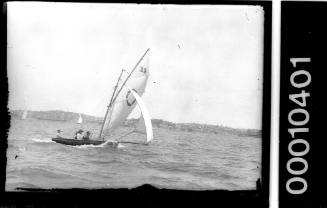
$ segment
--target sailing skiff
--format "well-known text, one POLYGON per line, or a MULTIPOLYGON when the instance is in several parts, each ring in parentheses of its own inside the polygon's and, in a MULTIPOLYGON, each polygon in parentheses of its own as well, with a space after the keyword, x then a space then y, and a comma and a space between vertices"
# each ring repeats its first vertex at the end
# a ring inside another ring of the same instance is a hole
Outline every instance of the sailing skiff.
POLYGON ((106 141, 98 140, 86 140, 70 139, 63 138, 59 136, 55 138, 52 138, 52 141, 63 144, 68 145, 78 146, 79 145, 99 145, 104 143, 106 141))
POLYGON ((63 144, 68 145, 99 145, 105 143, 109 145, 116 146, 120 143, 134 143, 132 142, 115 141, 109 140, 105 141, 104 137, 109 137, 114 129, 123 124, 123 123, 135 107, 137 104, 141 111, 146 131, 146 142, 143 144, 148 144, 153 138, 153 134, 151 120, 150 116, 141 97, 144 93, 147 82, 149 76, 149 72, 148 53, 150 49, 147 49, 146 51, 134 67, 130 73, 129 73, 124 70, 122 70, 117 81, 101 126, 101 129, 99 135, 96 140, 92 139, 70 139, 64 138, 58 135, 56 138, 52 138, 52 141, 63 144), (127 76, 123 82, 122 78, 125 72, 127 76))

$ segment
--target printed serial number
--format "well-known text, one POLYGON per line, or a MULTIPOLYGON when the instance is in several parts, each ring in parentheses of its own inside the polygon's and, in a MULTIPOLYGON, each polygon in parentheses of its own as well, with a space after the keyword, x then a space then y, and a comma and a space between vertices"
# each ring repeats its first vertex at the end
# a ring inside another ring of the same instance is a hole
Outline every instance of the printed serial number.
POLYGON ((304 89, 311 83, 311 76, 309 72, 303 69, 297 69, 301 67, 297 66, 298 63, 312 62, 310 58, 290 58, 290 63, 291 61, 293 67, 296 71, 293 72, 290 77, 290 85, 299 91, 295 94, 289 94, 289 100, 295 103, 298 107, 291 110, 288 114, 288 121, 292 128, 289 128, 288 131, 292 139, 289 143, 288 148, 288 153, 293 157, 289 159, 286 165, 288 172, 293 175, 286 183, 286 188, 289 193, 294 194, 302 194, 306 191, 308 186, 307 182, 303 176, 308 170, 308 163, 303 157, 310 151, 310 146, 308 142, 305 138, 307 133, 308 133, 310 128, 306 127, 310 119, 310 115, 306 109, 307 105, 307 99, 311 94, 304 89), (295 163, 301 164, 300 167, 296 166, 297 168, 293 167, 295 163))

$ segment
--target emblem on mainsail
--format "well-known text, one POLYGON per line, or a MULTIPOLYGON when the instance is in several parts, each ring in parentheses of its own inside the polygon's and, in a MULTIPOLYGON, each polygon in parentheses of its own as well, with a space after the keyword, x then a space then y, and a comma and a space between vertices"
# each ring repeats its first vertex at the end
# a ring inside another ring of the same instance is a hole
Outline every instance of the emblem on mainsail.
MULTIPOLYGON (((131 91, 128 91, 126 95, 126 102, 128 106, 132 106, 136 101, 136 100, 131 93, 131 91)), ((137 92, 134 88, 133 90, 135 90, 137 92)))

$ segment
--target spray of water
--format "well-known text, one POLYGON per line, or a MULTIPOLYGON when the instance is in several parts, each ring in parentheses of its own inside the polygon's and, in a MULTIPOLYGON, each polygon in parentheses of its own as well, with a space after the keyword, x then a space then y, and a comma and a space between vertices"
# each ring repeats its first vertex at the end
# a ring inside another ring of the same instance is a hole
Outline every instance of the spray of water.
POLYGON ((54 143, 54 140, 53 142, 51 138, 45 138, 41 139, 35 138, 30 139, 34 142, 41 143, 54 143))

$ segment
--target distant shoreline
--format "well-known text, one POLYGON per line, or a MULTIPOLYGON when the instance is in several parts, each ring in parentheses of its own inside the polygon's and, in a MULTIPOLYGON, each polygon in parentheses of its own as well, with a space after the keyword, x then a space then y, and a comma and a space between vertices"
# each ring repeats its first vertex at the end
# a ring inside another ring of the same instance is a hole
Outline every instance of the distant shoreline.
MULTIPOLYGON (((204 124, 192 123, 175 123, 167 121, 160 119, 152 119, 152 125, 155 127, 169 129, 173 129, 190 132, 197 132, 212 133, 216 134, 224 132, 229 133, 237 134, 240 136, 261 137, 261 130, 255 129, 241 129, 228 127, 224 126, 204 124)), ((100 123, 104 120, 102 119, 104 118, 71 112, 67 112, 58 110, 51 110, 49 111, 28 111, 27 119, 32 118, 42 120, 62 121, 77 122, 80 114, 83 118, 83 122, 100 123)), ((17 117, 22 117, 24 110, 14 110, 10 112, 10 116, 17 117)), ((124 126, 135 126, 138 120, 139 119, 129 119, 124 122, 124 126)))

